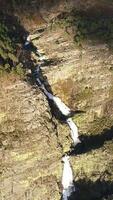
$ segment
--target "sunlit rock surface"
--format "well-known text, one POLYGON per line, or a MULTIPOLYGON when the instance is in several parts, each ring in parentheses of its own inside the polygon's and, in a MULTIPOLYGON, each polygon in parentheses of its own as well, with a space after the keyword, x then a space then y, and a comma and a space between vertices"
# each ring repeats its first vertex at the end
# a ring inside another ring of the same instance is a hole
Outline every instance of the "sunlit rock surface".
MULTIPOLYGON (((75 150, 71 152, 72 157, 70 161, 74 171, 76 184, 78 189, 78 193, 76 199, 84 200, 112 200, 113 186, 113 112, 113 55, 112 49, 105 41, 93 40, 89 39, 82 44, 82 48, 77 46, 73 41, 73 35, 67 34, 65 29, 53 23, 42 35, 39 39, 32 42, 45 54, 48 60, 42 70, 47 79, 54 94, 60 97, 69 108, 73 110, 79 109, 87 112, 73 116, 73 120, 77 125, 82 143, 75 150)), ((59 200, 61 196, 61 183, 62 171, 61 158, 64 153, 70 150, 72 142, 69 128, 66 124, 62 124, 51 115, 50 109, 47 100, 39 89, 36 89, 26 82, 18 80, 9 84, 7 79, 2 83, 0 80, 0 160, 0 200, 22 200, 26 199, 35 200, 41 200, 45 199, 52 200, 59 200)), ((25 25, 29 27, 28 20, 25 25)), ((75 199, 73 196, 69 199, 75 199)), ((69 33, 72 31, 70 27, 69 33)), ((31 55, 36 59, 35 55, 31 55)))
MULTIPOLYGON (((78 186, 80 190, 79 199, 103 199, 106 195, 106 199, 110 199, 110 196, 113 191, 112 188, 112 168, 113 164, 112 153, 113 146, 112 145, 113 133, 112 124, 113 126, 112 108, 112 104, 113 94, 112 89, 113 85, 112 60, 112 52, 106 43, 97 41, 93 42, 89 40, 85 43, 83 43, 83 47, 82 49, 73 44, 73 41, 69 35, 61 28, 53 27, 53 31, 49 30, 38 41, 34 41, 35 44, 44 51, 48 58, 53 61, 50 65, 43 67, 42 69, 44 73, 47 77, 50 84, 53 92, 63 100, 70 108, 74 110, 78 109, 86 111, 86 113, 80 114, 73 117, 74 122, 76 123, 79 129, 79 133, 83 139, 82 145, 75 148, 75 153, 73 150, 72 164, 76 174, 77 173, 76 179, 78 186), (46 41, 46 46, 44 42, 44 41, 46 41)), ((65 133, 65 128, 63 132, 65 133)))
POLYGON ((32 87, 21 81, 18 81, 13 84, 7 85, 3 88, 0 89, 0 161, 0 188, 1 192, 0 195, 0 199, 24 199, 28 198, 33 199, 46 199, 47 195, 51 199, 59 199, 59 190, 58 181, 61 174, 61 163, 60 165, 61 150, 59 142, 57 136, 56 137, 57 130, 55 130, 55 125, 52 119, 48 105, 48 104, 45 98, 38 89, 37 93, 32 87))

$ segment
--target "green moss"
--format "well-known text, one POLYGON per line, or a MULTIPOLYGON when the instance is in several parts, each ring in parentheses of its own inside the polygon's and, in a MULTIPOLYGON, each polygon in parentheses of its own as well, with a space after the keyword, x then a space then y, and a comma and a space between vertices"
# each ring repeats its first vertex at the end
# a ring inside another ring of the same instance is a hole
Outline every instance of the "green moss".
POLYGON ((4 70, 6 70, 10 69, 10 65, 7 63, 6 65, 5 63, 4 70))
POLYGON ((22 64, 20 63, 14 68, 13 68, 12 72, 19 75, 22 79, 23 78, 25 74, 25 69, 24 69, 22 64))
POLYGON ((88 16, 82 13, 79 13, 74 15, 73 25, 77 28, 74 29, 76 29, 74 38, 75 42, 81 42, 81 44, 83 40, 88 38, 95 39, 108 42, 112 40, 113 42, 113 18, 109 18, 101 16, 96 16, 92 17, 91 15, 89 16, 88 16))
POLYGON ((17 57, 12 53, 10 51, 8 54, 9 59, 12 60, 12 61, 17 63, 18 61, 17 57))
POLYGON ((91 13, 78 11, 77 10, 73 10, 70 14, 64 14, 63 16, 59 16, 56 20, 54 24, 55 25, 65 28, 64 27, 66 28, 66 31, 68 27, 72 27, 74 35, 74 39, 75 43, 79 46, 82 46, 83 41, 87 40, 88 39, 100 41, 104 41, 110 45, 113 43, 113 17, 109 17, 101 15, 98 15, 96 12, 93 16, 91 13))
POLYGON ((5 72, 10 72, 15 68, 14 72, 17 72, 17 74, 22 75, 23 73, 23 69, 20 69, 20 66, 15 67, 19 62, 19 60, 17 54, 18 44, 20 49, 21 44, 22 34, 23 32, 21 31, 24 31, 17 19, 13 18, 12 16, 8 16, 3 14, 0 14, 0 59, 1 57, 0 63, 1 67, 0 68, 0 75, 1 75, 5 72), (10 25, 8 24, 11 23, 10 25))
POLYGON ((77 124, 79 127, 83 126, 83 124, 86 124, 87 120, 87 115, 85 114, 78 114, 77 116, 76 114, 74 118, 73 116, 73 119, 77 124))
POLYGON ((0 49, 0 54, 1 58, 5 60, 6 58, 7 60, 8 56, 6 52, 1 48, 0 49))
POLYGON ((14 47, 12 41, 11 43, 11 38, 10 38, 7 26, 6 27, 5 23, 1 23, 0 21, 0 56, 2 59, 2 70, 4 67, 4 70, 7 70, 8 68, 10 69, 11 67, 8 62, 9 62, 9 58, 12 63, 14 62, 17 62, 18 61, 15 55, 14 54, 14 47))

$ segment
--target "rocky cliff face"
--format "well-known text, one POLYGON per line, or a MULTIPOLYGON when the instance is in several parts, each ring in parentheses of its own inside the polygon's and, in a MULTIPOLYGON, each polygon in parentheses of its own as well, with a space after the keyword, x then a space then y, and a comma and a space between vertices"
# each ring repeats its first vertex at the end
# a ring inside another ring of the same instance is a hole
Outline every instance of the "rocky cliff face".
POLYGON ((62 149, 61 149, 59 141, 57 137, 57 132, 55 124, 51 116, 50 110, 46 99, 40 92, 39 90, 35 90, 31 87, 25 83, 21 81, 16 81, 15 83, 5 87, 6 88, 1 88, 0 99, 1 99, 0 108, 0 142, 1 140, 0 149, 0 157, 1 161, 0 170, 1 175, 0 182, 1 193, 0 194, 0 199, 47 199, 45 198, 55 199, 53 198, 59 199, 59 191, 58 180, 60 180, 61 172, 61 166, 60 161, 62 149), (54 197, 52 196, 54 191, 54 197))
POLYGON ((109 15, 112 15, 113 11, 113 2, 110 0, 109 1, 105 0, 99 0, 101 1, 95 0, 49 0, 25 0, 24 2, 21 0, 11 0, 10 2, 7 0, 3 0, 5 1, 0 0, 0 11, 2 11, 4 13, 9 13, 19 17, 21 21, 21 22, 27 30, 32 31, 35 29, 37 29, 37 25, 40 26, 45 24, 48 25, 48 23, 56 17, 63 12, 70 12, 72 9, 77 10, 82 10, 86 11, 91 10, 91 13, 95 12, 100 12, 104 13, 107 11, 109 15))
MULTIPOLYGON (((112 142, 113 138, 113 115, 112 111, 113 99, 113 65, 112 45, 110 46, 107 41, 93 40, 89 37, 79 46, 73 42, 74 33, 70 26, 67 33, 64 24, 53 23, 53 25, 46 29, 40 38, 33 40, 34 44, 47 55, 46 65, 42 68, 43 76, 46 76, 45 83, 48 81, 52 91, 64 101, 70 108, 84 110, 85 113, 73 116, 73 119, 79 128, 82 144, 77 146, 71 153, 71 162, 74 171, 76 184, 78 187, 77 199, 84 200, 91 200, 95 199, 102 200, 111 200, 113 197, 113 155, 112 157, 113 146, 112 142)), ((62 169, 61 158, 64 153, 70 150, 71 142, 70 131, 66 125, 59 122, 51 113, 48 101, 39 89, 30 85, 30 83, 17 79, 12 81, 7 78, 2 78, 0 82, 0 155, 1 162, 0 167, 0 199, 10 200, 14 199, 39 200, 45 199, 56 200, 60 199, 61 195, 61 183, 62 169)), ((39 62, 35 55, 31 55, 32 58, 39 62)))

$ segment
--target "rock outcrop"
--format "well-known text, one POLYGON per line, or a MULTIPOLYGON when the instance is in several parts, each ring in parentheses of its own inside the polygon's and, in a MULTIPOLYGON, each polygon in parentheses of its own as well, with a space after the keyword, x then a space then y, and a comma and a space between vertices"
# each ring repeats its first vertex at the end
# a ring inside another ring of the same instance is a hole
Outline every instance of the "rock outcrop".
POLYGON ((58 182, 61 175, 61 166, 60 161, 62 150, 59 141, 57 137, 57 131, 56 126, 57 126, 52 118, 48 105, 47 101, 38 89, 37 91, 25 83, 21 81, 14 82, 15 83, 0 89, 1 90, 0 95, 0 158, 1 162, 0 167, 0 188, 1 192, 0 195, 0 199, 6 199, 4 200, 13 199, 59 199, 60 195, 59 194, 58 182))
MULTIPOLYGON (((46 55, 47 59, 45 64, 42 68, 43 75, 45 79, 45 83, 49 82, 48 88, 51 86, 51 90, 58 96, 73 110, 82 110, 86 112, 74 116, 73 119, 79 128, 79 133, 83 142, 70 152, 72 156, 71 161, 75 175, 75 179, 78 190, 77 199, 84 200, 91 200, 95 199, 102 200, 111 200, 113 197, 113 158, 112 154, 113 150, 113 115, 112 111, 113 99, 113 60, 112 50, 106 41, 92 40, 88 38, 78 47, 73 41, 73 33, 71 29, 66 34, 66 28, 54 23, 52 27, 47 28, 41 37, 32 41, 46 55)), ((44 199, 53 200, 59 200, 61 196, 61 185, 62 169, 61 158, 64 153, 69 151, 71 145, 70 130, 66 124, 61 124, 51 113, 50 107, 46 98, 38 88, 32 86, 26 82, 18 79, 10 84, 7 79, 4 82, 0 81, 0 147, 0 199, 3 200, 29 200, 40 200, 44 199)), ((40 60, 34 55, 31 56, 37 64, 40 60)))

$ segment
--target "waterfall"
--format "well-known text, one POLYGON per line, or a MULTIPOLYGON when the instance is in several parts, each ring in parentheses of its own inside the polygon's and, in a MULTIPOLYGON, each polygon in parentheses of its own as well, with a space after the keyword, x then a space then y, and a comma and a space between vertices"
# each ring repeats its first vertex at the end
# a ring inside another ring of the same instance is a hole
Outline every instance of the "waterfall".
POLYGON ((44 86, 43 87, 43 91, 48 98, 48 99, 52 100, 57 107, 60 111, 62 114, 63 115, 68 117, 71 113, 70 107, 69 109, 63 102, 62 102, 60 98, 55 96, 48 92, 44 86))
POLYGON ((68 200, 68 196, 69 198, 74 191, 75 193, 74 179, 72 170, 69 160, 69 156, 64 156, 62 159, 62 160, 64 163, 63 169, 62 182, 63 190, 62 195, 62 199, 64 200, 68 200))
POLYGON ((43 87, 43 90, 45 94, 48 98, 48 99, 52 100, 57 107, 60 111, 62 114, 62 115, 67 116, 68 116, 72 113, 71 112, 70 108, 69 108, 62 102, 60 98, 53 95, 47 91, 45 87, 43 87))
POLYGON ((71 112, 70 108, 69 108, 62 102, 60 98, 53 95, 46 90, 45 86, 42 86, 43 91, 48 98, 48 99, 53 101, 59 110, 61 111, 62 115, 66 116, 67 117, 66 122, 69 126, 70 127, 71 137, 73 141, 74 145, 74 146, 81 142, 79 138, 78 131, 78 129, 76 125, 71 118, 67 118, 71 115, 71 112))
POLYGON ((42 84, 42 83, 39 78, 36 78, 36 82, 41 88, 42 84))
POLYGON ((25 42, 24 46, 26 46, 30 44, 31 40, 30 35, 28 35, 25 42))
POLYGON ((80 140, 78 137, 79 137, 78 132, 78 128, 71 118, 68 118, 66 121, 70 128, 71 132, 71 136, 73 140, 74 144, 75 145, 82 142, 80 140))
POLYGON ((44 85, 43 84, 42 89, 44 93, 48 98, 49 100, 53 100, 53 95, 47 91, 44 85))
POLYGON ((46 59, 45 55, 42 55, 42 54, 38 48, 37 47, 37 51, 36 52, 39 57, 39 60, 42 61, 42 64, 46 59))
POLYGON ((56 105, 63 115, 68 116, 72 113, 71 112, 70 108, 69 108, 63 103, 59 97, 53 96, 53 100, 56 105))
POLYGON ((40 65, 36 65, 38 66, 35 66, 35 71, 34 69, 33 73, 35 76, 39 76, 40 70, 41 72, 40 65))
MULTIPOLYGON (((34 46, 36 52, 35 53, 38 57, 39 55, 39 59, 41 62, 42 60, 41 65, 36 65, 34 69, 32 71, 34 77, 37 85, 39 86, 48 99, 49 100, 53 101, 53 102, 62 114, 64 117, 65 115, 65 120, 68 125, 70 129, 71 135, 74 145, 75 145, 81 142, 79 139, 78 130, 77 126, 76 125, 70 117, 71 117, 72 112, 70 108, 66 105, 62 101, 60 98, 55 96, 49 92, 47 90, 45 86, 41 80, 40 78, 40 74, 41 70, 40 68, 44 62, 45 59, 47 59, 43 56, 42 55, 37 47, 34 46)), ((74 184, 74 179, 72 169, 69 160, 69 156, 65 155, 62 159, 62 160, 64 164, 63 168, 62 181, 63 190, 62 193, 62 199, 64 200, 68 200, 72 193, 76 191, 74 184)), ((25 43, 24 46, 28 46, 32 43, 31 41, 30 34, 27 38, 25 43)))

